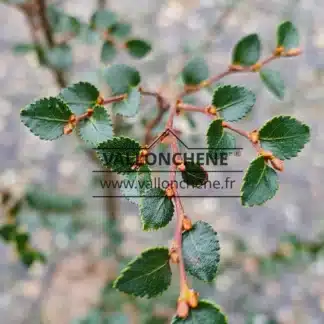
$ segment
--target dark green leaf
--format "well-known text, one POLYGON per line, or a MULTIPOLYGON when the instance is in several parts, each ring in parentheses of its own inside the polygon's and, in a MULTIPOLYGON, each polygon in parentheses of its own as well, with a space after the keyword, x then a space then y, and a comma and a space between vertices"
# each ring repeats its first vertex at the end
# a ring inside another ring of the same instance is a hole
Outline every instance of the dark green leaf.
POLYGON ((160 228, 165 227, 171 220, 173 216, 174 210, 174 206, 171 199, 167 197, 165 191, 160 188, 153 188, 146 191, 140 201, 140 212, 142 224, 145 231, 150 230, 156 230, 160 228))
POLYGON ((63 135, 63 131, 64 125, 68 122, 69 118, 72 114, 67 105, 60 99, 50 97, 52 98, 47 98, 41 99, 25 107, 20 113, 23 124, 29 128, 31 132, 42 139, 47 140, 53 140, 63 135))
POLYGON ((278 178, 277 174, 274 169, 268 166, 263 156, 259 156, 253 161, 251 163, 248 169, 245 174, 242 185, 241 190, 241 199, 242 205, 252 206, 256 205, 260 205, 272 198, 273 198, 279 186, 278 183, 278 178))
POLYGON ((8 242, 14 239, 16 234, 16 224, 5 224, 0 227, 0 237, 4 240, 8 242))
POLYGON ((28 269, 34 262, 36 257, 34 251, 28 250, 21 252, 21 260, 28 269))
POLYGON ((202 166, 196 163, 189 161, 191 162, 184 162, 185 166, 185 171, 181 172, 183 181, 187 184, 194 187, 198 187, 204 185, 208 180, 208 173, 204 170, 202 166))
POLYGON ((186 270, 195 277, 201 280, 210 282, 215 278, 220 258, 219 251, 219 244, 217 234, 209 224, 203 221, 199 221, 193 225, 192 229, 183 233, 183 256, 186 270))
POLYGON ((123 137, 116 137, 111 140, 102 143, 97 147, 96 151, 99 158, 102 163, 105 167, 110 168, 114 171, 118 173, 125 173, 133 171, 132 167, 136 162, 141 148, 138 142, 129 138, 123 137))
POLYGON ((44 211, 66 212, 78 209, 82 207, 83 203, 81 199, 77 197, 64 194, 60 194, 52 191, 46 191, 43 187, 36 185, 30 185, 26 191, 26 198, 27 202, 31 208, 33 208, 37 210, 44 211))
POLYGON ((101 62, 106 63, 108 63, 114 59, 117 53, 117 51, 114 44, 110 41, 105 41, 103 44, 101 51, 101 62))
POLYGON ((120 64, 116 64, 104 70, 104 76, 105 80, 112 90, 114 95, 124 94, 128 93, 131 88, 137 86, 140 82, 140 76, 138 71, 132 67, 126 65, 120 64))
POLYGON ((261 43, 257 34, 251 34, 247 36, 246 36, 239 41, 235 46, 232 55, 232 63, 236 65, 247 66, 249 66, 255 64, 259 60, 261 53, 261 43))
POLYGON ((288 21, 282 23, 278 26, 277 33, 277 47, 283 47, 285 51, 299 47, 299 36, 297 28, 294 26, 292 22, 288 21))
POLYGON ((25 54, 27 53, 35 50, 35 45, 31 43, 18 43, 13 46, 13 52, 16 54, 25 54))
POLYGON ((119 114, 126 117, 132 117, 136 115, 138 111, 141 101, 141 95, 138 89, 134 87, 135 88, 130 88, 126 98, 121 101, 117 102, 113 104, 113 109, 114 113, 119 114))
POLYGON ((86 142, 97 146, 101 143, 113 137, 113 133, 112 122, 105 108, 101 106, 95 106, 93 115, 89 118, 83 120, 79 122, 77 128, 81 138, 86 142))
POLYGON ((304 146, 310 139, 310 130, 308 126, 295 119, 290 116, 277 116, 265 123, 263 127, 259 131, 259 137, 262 148, 271 151, 274 155, 280 159, 289 159, 296 156, 302 150, 304 146))
POLYGON ((67 104, 75 115, 80 115, 86 112, 88 108, 94 107, 99 96, 99 92, 97 88, 91 84, 87 82, 79 82, 61 90, 59 95, 67 104))
POLYGON ((209 74, 209 72, 208 67, 206 62, 203 58, 199 57, 194 57, 196 58, 191 59, 185 66, 182 72, 182 76, 183 82, 187 85, 197 85, 208 78, 209 74))
POLYGON ((26 250, 27 245, 30 239, 28 233, 20 233, 16 234, 15 238, 17 249, 18 251, 22 251, 26 250))
POLYGON ((217 119, 212 122, 209 127, 207 133, 207 142, 210 155, 211 154, 218 154, 222 152, 229 153, 234 149, 235 149, 235 139, 233 135, 225 131, 223 128, 221 119, 217 119))
POLYGON ((284 98, 285 88, 284 82, 281 77, 279 72, 269 69, 262 69, 260 72, 260 77, 264 84, 271 93, 277 97, 277 98, 282 100, 284 98))
POLYGON ((128 40, 125 44, 127 50, 129 54, 135 58, 142 58, 146 56, 151 50, 151 45, 147 42, 143 40, 139 39, 130 39, 132 40, 128 40))
POLYGON ((61 44, 63 45, 58 45, 48 50, 46 54, 48 63, 51 66, 57 69, 62 70, 69 69, 72 64, 73 59, 72 56, 72 51, 70 46, 65 44, 61 44))
POLYGON ((123 185, 121 189, 122 194, 131 202, 136 204, 140 204, 140 198, 144 193, 144 192, 152 187, 152 183, 150 170, 147 165, 142 165, 137 172, 132 172, 125 174, 123 181, 123 185))
POLYGON ((157 247, 145 251, 137 258, 129 263, 127 267, 123 270, 121 274, 114 283, 115 288, 121 291, 135 296, 151 298, 159 295, 165 291, 169 286, 171 282, 171 277, 172 275, 169 263, 169 252, 167 248, 161 247, 157 247))
POLYGON ((101 9, 94 13, 91 18, 90 23, 91 27, 97 29, 101 29, 105 30, 108 29, 114 25, 117 21, 117 17, 115 13, 111 11, 107 10, 103 10, 101 9))
POLYGON ((217 111, 224 120, 231 121, 237 121, 243 118, 249 112, 250 112, 255 103, 256 99, 254 93, 244 87, 238 86, 225 85, 223 86, 217 87, 215 91, 214 91, 212 104, 216 107, 217 111))
POLYGON ((112 36, 119 38, 123 38, 128 36, 130 34, 131 30, 131 25, 127 23, 119 22, 110 27, 109 32, 112 36))
POLYGON ((197 308, 190 309, 189 316, 185 319, 179 318, 178 316, 174 316, 170 324, 179 324, 183 323, 188 324, 195 324, 199 323, 204 324, 227 324, 228 322, 226 317, 221 311, 218 306, 206 300, 200 300, 197 308))

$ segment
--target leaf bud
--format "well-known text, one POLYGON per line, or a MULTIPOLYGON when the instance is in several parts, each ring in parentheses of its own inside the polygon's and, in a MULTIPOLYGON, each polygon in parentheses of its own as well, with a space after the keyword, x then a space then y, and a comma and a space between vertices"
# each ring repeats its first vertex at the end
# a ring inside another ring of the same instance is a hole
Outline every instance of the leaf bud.
POLYGON ((171 262, 176 264, 179 263, 179 257, 178 253, 174 250, 173 249, 170 253, 170 258, 171 262))
POLYGON ((257 130, 253 130, 253 131, 249 133, 249 137, 252 143, 254 144, 258 143, 259 139, 259 134, 257 130))
POLYGON ((165 191, 167 197, 172 198, 174 195, 174 191, 172 187, 170 186, 166 188, 165 191))
POLYGON ((101 105, 104 103, 104 98, 101 96, 99 96, 96 101, 96 104, 101 105))
POLYGON ((179 299, 177 305, 177 316, 181 318, 187 318, 189 314, 189 307, 186 301, 182 299, 179 299))
POLYGON ((192 289, 189 290, 188 303, 191 308, 196 308, 198 305, 199 300, 198 299, 199 295, 198 292, 197 292, 192 289))
POLYGON ((185 215, 184 214, 182 221, 182 226, 183 230, 187 231, 191 229, 192 229, 192 222, 190 218, 185 215))
POLYGON ((186 168, 184 163, 182 163, 177 166, 177 167, 179 171, 183 172, 187 169, 186 168))
POLYGON ((278 158, 276 157, 272 157, 270 160, 270 162, 274 169, 275 169, 282 172, 284 169, 284 162, 278 158))

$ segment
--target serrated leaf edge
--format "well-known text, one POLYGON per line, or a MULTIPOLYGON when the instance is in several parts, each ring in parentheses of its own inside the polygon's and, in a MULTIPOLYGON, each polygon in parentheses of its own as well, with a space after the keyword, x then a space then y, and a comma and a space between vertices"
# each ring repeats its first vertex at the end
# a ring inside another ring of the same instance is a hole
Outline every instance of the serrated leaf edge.
MULTIPOLYGON (((119 280, 123 277, 124 273, 128 271, 135 262, 141 258, 143 258, 143 255, 148 252, 156 250, 166 250, 169 254, 169 250, 167 247, 161 246, 157 246, 159 247, 148 248, 142 251, 140 255, 136 257, 128 263, 126 267, 122 270, 118 277, 114 280, 112 287, 117 290, 121 292, 126 293, 118 288, 117 285, 119 280)), ((131 294, 127 293, 127 294, 132 296, 144 298, 145 297, 149 299, 153 297, 156 297, 162 295, 169 287, 171 283, 171 279, 169 285, 158 294, 156 295, 152 295, 148 296, 147 294, 142 295, 131 294)), ((169 263, 169 256, 168 258, 165 264, 169 263)), ((170 272, 172 276, 172 272, 170 268, 170 272)))
MULTIPOLYGON (((258 156, 253 160, 252 161, 249 166, 245 172, 240 190, 240 194, 241 198, 240 197, 241 203, 241 205, 245 207, 261 206, 262 205, 266 202, 270 200, 274 197, 277 192, 279 188, 279 183, 277 183, 277 185, 276 190, 275 190, 273 195, 259 203, 255 204, 251 204, 245 203, 244 205, 242 200, 243 196, 243 188, 245 184, 246 180, 247 173, 252 163, 258 159, 264 158, 262 156, 258 156)), ((267 165, 267 164, 264 160, 265 164, 265 170, 267 166, 268 167, 273 170, 275 171, 274 169, 267 165)), ((277 174, 277 178, 278 180, 278 176, 277 174)))
MULTIPOLYGON (((141 222, 142 226, 142 230, 146 232, 151 232, 156 231, 165 227, 169 224, 172 219, 174 215, 174 209, 175 211, 174 205, 172 201, 171 199, 172 208, 172 212, 173 211, 171 219, 164 225, 159 227, 158 226, 150 227, 146 227, 145 224, 142 213, 142 209, 143 207, 142 203, 142 199, 146 197, 141 197, 139 204, 138 203, 139 209, 141 222)), ((164 190, 160 188, 152 188, 147 191, 154 189, 159 189, 162 191, 164 190)))
MULTIPOLYGON (((195 225, 198 224, 203 224, 210 228, 214 234, 216 238, 217 244, 217 251, 220 251, 220 246, 218 236, 217 230, 216 232, 210 223, 200 220, 193 224, 193 228, 186 232, 189 232, 193 230, 195 225)), ((217 268, 212 280, 205 280, 201 278, 200 278, 194 274, 189 270, 186 270, 186 272, 190 273, 190 275, 204 282, 212 283, 213 282, 216 280, 216 277, 219 270, 220 257, 220 253, 218 252, 218 257, 219 257, 217 261, 217 268)), ((185 232, 182 234, 183 235, 185 232)))
MULTIPOLYGON (((249 113, 250 113, 256 101, 256 97, 255 93, 248 89, 242 86, 235 85, 235 86, 223 84, 224 85, 219 85, 218 87, 214 89, 214 91, 212 99, 212 103, 214 103, 214 98, 216 95, 217 91, 218 91, 223 88, 239 89, 243 89, 246 91, 251 93, 253 97, 253 103, 249 108, 248 110, 244 112, 244 113, 240 118, 232 119, 225 119, 222 115, 222 113, 221 114, 222 119, 226 120, 227 121, 234 122, 238 121, 242 119, 249 113)), ((220 107, 216 107, 217 111, 217 112, 223 112, 221 111, 225 109, 220 107)))
MULTIPOLYGON (((278 115, 266 121, 263 125, 259 130, 259 134, 264 127, 275 119, 284 118, 292 119, 296 121, 301 124, 301 126, 308 130, 308 138, 307 140, 300 149, 301 150, 297 151, 295 155, 291 155, 290 157, 285 157, 285 160, 289 160, 294 157, 297 157, 299 152, 303 151, 302 150, 305 146, 310 140, 310 127, 306 124, 300 121, 292 116, 288 115, 278 115)), ((260 139, 260 145, 261 143, 261 137, 260 139)))
MULTIPOLYGON (((27 106, 31 107, 36 104, 43 101, 49 101, 52 99, 60 101, 61 103, 65 105, 65 106, 69 111, 72 116, 72 112, 69 107, 61 98, 57 97, 48 97, 46 98, 42 98, 35 101, 28 105, 27 106)), ((29 130, 30 132, 41 139, 41 140, 50 141, 56 140, 58 138, 64 135, 63 132, 63 128, 62 130, 62 134, 54 138, 50 139, 44 138, 40 136, 41 135, 36 132, 31 130, 31 128, 20 118, 21 121, 29 130)), ((20 117, 23 117, 21 115, 21 114, 23 111, 27 111, 29 109, 24 109, 27 107, 25 107, 20 110, 20 117)), ((69 120, 66 120, 66 124, 68 121, 69 120)))

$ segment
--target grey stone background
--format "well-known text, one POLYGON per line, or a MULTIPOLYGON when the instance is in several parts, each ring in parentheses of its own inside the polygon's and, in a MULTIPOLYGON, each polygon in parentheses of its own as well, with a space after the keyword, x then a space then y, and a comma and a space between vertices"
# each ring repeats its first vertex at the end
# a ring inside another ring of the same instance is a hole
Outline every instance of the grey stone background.
MULTIPOLYGON (((152 89, 171 82, 185 61, 186 55, 183 49, 186 44, 200 45, 213 73, 222 71, 230 59, 231 49, 238 39, 248 33, 257 32, 262 36, 264 56, 274 47, 276 25, 284 19, 292 19, 300 30, 304 52, 301 57, 276 61, 271 66, 281 71, 287 85, 287 92, 284 102, 278 101, 262 87, 257 75, 247 74, 227 78, 224 82, 249 85, 257 94, 257 104, 251 117, 241 123, 243 129, 252 129, 261 125, 272 116, 278 114, 291 114, 312 127, 311 141, 297 158, 286 162, 286 169, 280 176, 280 189, 276 197, 263 206, 249 209, 241 207, 239 201, 234 199, 186 199, 184 203, 192 218, 208 220, 220 234, 223 258, 236 257, 232 235, 243 238, 252 254, 266 254, 273 250, 284 233, 291 232, 305 239, 314 240, 323 230, 324 135, 320 128, 323 122, 324 5, 322 0, 272 0, 266 1, 256 0, 236 1, 232 10, 227 10, 231 2, 224 0, 186 0, 162 1, 150 0, 124 1, 110 0, 108 6, 133 23, 134 33, 152 41, 154 51, 145 59, 136 63, 123 54, 115 62, 129 62, 140 69, 145 87, 152 89)), ((14 56, 11 49, 15 43, 27 41, 30 36, 23 17, 17 10, 0 3, 0 185, 23 185, 31 181, 36 181, 65 192, 89 195, 89 181, 93 167, 78 149, 72 138, 45 143, 32 135, 19 121, 19 110, 36 98, 57 94, 58 90, 49 71, 38 67, 34 55, 14 56)), ((47 230, 38 230, 35 242, 41 246, 55 247, 55 251, 69 250, 74 257, 69 261, 62 259, 59 267, 55 269, 56 282, 49 282, 49 267, 35 267, 29 274, 13 259, 10 247, 0 244, 0 305, 1 323, 35 323, 35 309, 41 309, 48 323, 67 323, 76 315, 84 314, 95 301, 100 287, 107 275, 107 265, 96 259, 96 269, 88 269, 101 244, 97 237, 103 215, 102 202, 89 199, 89 208, 83 215, 77 215, 90 224, 82 234, 75 254, 68 239, 60 232, 54 236, 47 230)), ((220 274, 212 287, 204 292, 205 296, 211 296, 229 315, 229 324, 244 324, 244 317, 250 311, 261 314, 255 323, 264 323, 262 314, 275 314, 281 324, 324 324, 324 258, 296 269, 288 269, 273 277, 262 277, 244 270, 250 266, 245 261, 230 267, 220 274)), ((136 207, 121 199, 120 212, 123 216, 123 228, 126 234, 124 245, 125 253, 133 256, 144 248, 171 239, 172 227, 157 233, 141 233, 136 207)), ((99 46, 87 46, 75 41, 73 51, 75 63, 71 76, 71 80, 88 80, 98 84, 99 46)), ((64 2, 64 7, 72 14, 87 20, 96 3, 84 0, 64 2)), ((176 125, 182 130, 184 139, 189 140, 193 135, 204 134, 208 121, 202 116, 195 116, 199 127, 194 134, 180 118, 176 125)), ((255 154, 246 144, 242 156, 233 162, 233 167, 246 167, 255 154)), ((144 101, 143 110, 152 109, 153 101, 144 101)), ((206 93, 197 97, 202 104, 210 99, 206 93)), ((135 128, 134 132, 140 137, 142 130, 135 128)), ((27 213, 26 222, 31 223, 27 213)))

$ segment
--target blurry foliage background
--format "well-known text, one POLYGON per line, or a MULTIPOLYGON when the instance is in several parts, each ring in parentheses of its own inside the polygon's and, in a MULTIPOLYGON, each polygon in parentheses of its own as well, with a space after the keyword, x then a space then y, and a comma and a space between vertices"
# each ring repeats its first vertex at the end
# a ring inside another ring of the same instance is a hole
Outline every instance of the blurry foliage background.
MULTIPOLYGON (((319 324, 324 322, 324 258, 322 249, 324 237, 323 210, 324 152, 324 138, 320 128, 324 116, 323 107, 324 7, 321 0, 232 0, 189 0, 157 1, 153 0, 121 1, 109 0, 106 6, 132 24, 132 34, 152 42, 153 50, 145 59, 138 61, 121 51, 113 62, 135 65, 141 73, 144 87, 153 90, 163 85, 164 90, 171 93, 175 90, 177 75, 186 60, 194 54, 203 54, 207 60, 212 74, 222 71, 229 62, 232 46, 245 34, 258 32, 263 40, 263 55, 270 53, 275 43, 275 28, 281 20, 292 19, 301 33, 304 54, 298 58, 273 62, 272 66, 281 72, 288 88, 284 102, 276 101, 261 84, 260 80, 252 74, 230 76, 223 82, 247 85, 257 93, 257 104, 250 117, 242 122, 244 129, 254 129, 275 114, 290 114, 311 126, 312 132, 311 141, 295 160, 287 161, 285 170, 280 176, 280 189, 277 196, 262 207, 243 208, 236 199, 185 199, 185 208, 192 211, 189 217, 208 221, 220 235, 221 251, 221 268, 215 282, 210 285, 193 282, 203 297, 209 297, 217 302, 229 317, 229 324, 268 324, 273 323, 296 324, 319 324)), ((40 67, 33 52, 20 56, 14 55, 12 48, 16 43, 30 41, 30 35, 22 14, 14 8, 0 2, 0 189, 7 188, 19 196, 27 184, 41 184, 45 189, 29 187, 33 194, 53 195, 54 191, 64 195, 72 195, 81 199, 82 205, 72 211, 35 206, 35 196, 26 200, 18 216, 25 229, 32 233, 32 244, 48 255, 47 265, 34 265, 28 272, 14 254, 12 247, 0 242, 0 301, 1 323, 69 323, 74 319, 89 316, 93 323, 98 323, 98 314, 109 314, 108 323, 166 323, 161 318, 172 315, 177 295, 176 279, 167 293, 158 299, 147 302, 126 297, 110 289, 110 282, 128 258, 153 245, 163 244, 171 238, 172 226, 155 233, 141 231, 137 207, 120 198, 118 211, 123 238, 114 229, 114 224, 108 222, 104 211, 105 201, 91 198, 94 183, 92 171, 96 168, 73 137, 66 137, 54 142, 45 142, 32 135, 19 121, 19 110, 36 98, 58 94, 58 90, 51 74, 46 68, 40 67), (122 243, 115 261, 114 251, 117 243, 122 243), (107 234, 111 239, 107 245, 107 234)), ((86 45, 77 40, 72 40, 73 65, 70 75, 71 82, 90 81, 107 93, 106 86, 101 82, 100 73, 104 65, 100 60, 101 43, 86 45)), ((203 143, 208 120, 204 116, 194 115, 191 123, 178 117, 177 122, 185 142, 203 143)), ((97 7, 97 1, 71 1, 58 3, 68 12, 86 22, 97 7)), ((247 167, 254 154, 251 148, 244 146, 243 154, 232 162, 231 167, 247 167)), ((154 100, 147 99, 143 103, 139 120, 154 115, 154 100)), ((141 138, 143 131, 141 127, 132 127, 135 119, 128 119, 121 130, 141 138)), ((206 103, 211 95, 204 92, 196 96, 197 102, 206 103)))

